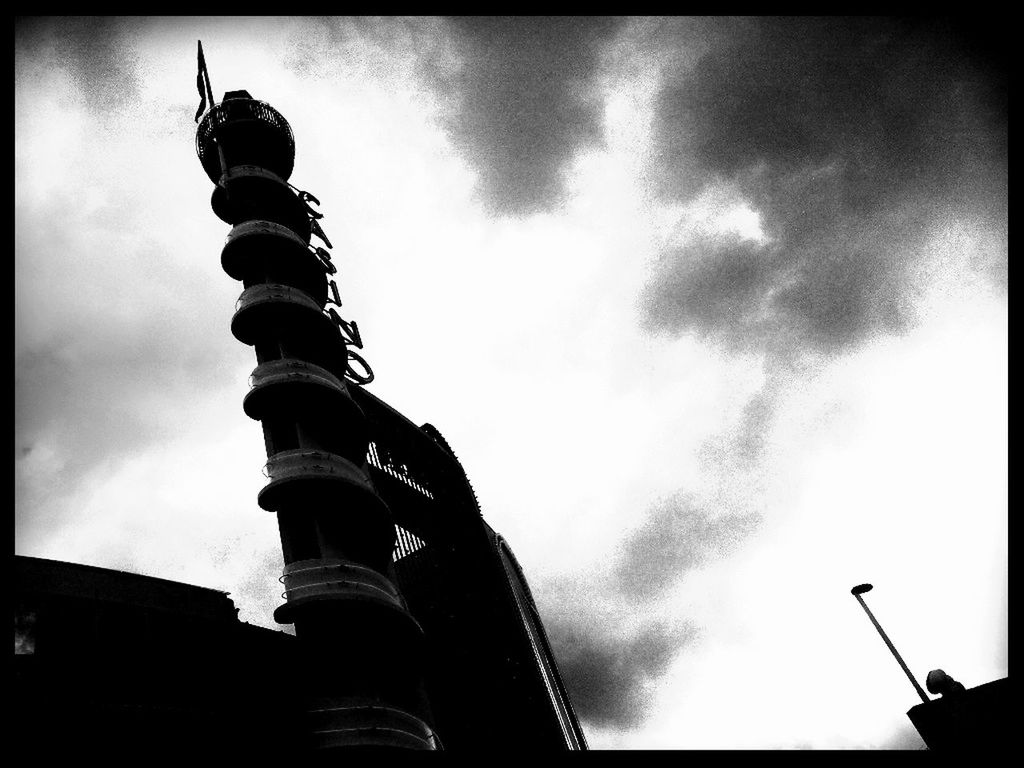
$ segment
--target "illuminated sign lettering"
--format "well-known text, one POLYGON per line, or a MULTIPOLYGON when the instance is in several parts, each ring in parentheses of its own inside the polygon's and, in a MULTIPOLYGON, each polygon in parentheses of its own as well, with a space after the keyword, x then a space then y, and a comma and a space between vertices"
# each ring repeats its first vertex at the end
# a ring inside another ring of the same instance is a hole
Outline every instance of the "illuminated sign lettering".
MULTIPOLYGON (((333 307, 327 307, 324 312, 338 328, 345 345, 347 358, 346 362, 345 379, 357 385, 364 385, 374 380, 374 374, 369 364, 353 348, 363 349, 363 343, 357 322, 344 320, 333 307)), ((311 223, 312 233, 322 240, 327 247, 309 246, 324 271, 329 291, 328 303, 340 308, 342 304, 337 285, 332 276, 338 273, 328 249, 333 247, 320 225, 318 220, 323 218, 323 214, 313 209, 309 202, 320 205, 319 200, 310 193, 292 187, 304 204, 311 223)))

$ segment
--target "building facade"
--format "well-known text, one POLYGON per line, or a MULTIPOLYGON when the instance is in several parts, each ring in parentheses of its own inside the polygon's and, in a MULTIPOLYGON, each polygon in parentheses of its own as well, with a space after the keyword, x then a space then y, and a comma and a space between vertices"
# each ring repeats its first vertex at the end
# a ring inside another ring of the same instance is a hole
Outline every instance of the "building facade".
POLYGON ((158 750, 190 754, 261 757, 379 750, 582 749, 587 745, 566 692, 529 587, 509 546, 485 523, 465 471, 438 429, 417 426, 361 386, 372 380, 357 325, 340 317, 341 300, 316 198, 290 184, 295 145, 290 125, 273 107, 236 90, 214 104, 200 49, 200 76, 211 104, 197 127, 196 152, 213 186, 212 211, 231 228, 220 255, 225 273, 243 284, 230 330, 238 340, 253 347, 257 363, 242 408, 263 426, 269 482, 258 495, 258 506, 276 515, 282 543, 284 601, 273 617, 295 633, 276 632, 240 623, 229 597, 212 590, 84 566, 20 557, 16 564, 15 651, 19 738, 40 748, 72 748, 84 755, 137 755, 158 750))
MULTIPOLYGON (((242 623, 227 593, 150 577, 39 558, 15 557, 14 746, 41 755, 49 753, 130 757, 150 752, 157 744, 163 753, 232 758, 288 758, 310 749, 301 697, 296 695, 296 676, 306 663, 295 635, 242 623)), ((463 468, 439 432, 429 425, 418 427, 364 389, 352 394, 368 418, 367 468, 372 483, 395 514, 395 542, 388 571, 412 617, 423 630, 421 665, 439 747, 446 750, 552 751, 586 749, 586 740, 564 687, 528 584, 508 544, 485 522, 463 468)))

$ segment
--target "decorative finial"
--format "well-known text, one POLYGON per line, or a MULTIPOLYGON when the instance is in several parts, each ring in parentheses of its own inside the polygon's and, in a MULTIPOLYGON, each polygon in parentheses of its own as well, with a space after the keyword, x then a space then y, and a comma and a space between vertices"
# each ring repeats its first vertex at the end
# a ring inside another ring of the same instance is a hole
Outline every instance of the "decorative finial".
POLYGON ((198 41, 198 62, 197 87, 201 100, 195 116, 195 122, 198 123, 200 118, 207 108, 208 101, 211 108, 214 104, 213 93, 201 42, 202 41, 198 41))

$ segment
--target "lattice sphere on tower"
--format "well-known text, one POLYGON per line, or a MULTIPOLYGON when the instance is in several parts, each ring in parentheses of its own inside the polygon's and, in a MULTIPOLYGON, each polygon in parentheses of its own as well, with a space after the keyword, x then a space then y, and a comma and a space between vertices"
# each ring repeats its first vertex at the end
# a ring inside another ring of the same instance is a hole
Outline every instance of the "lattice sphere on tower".
POLYGON ((270 171, 285 181, 289 178, 293 170, 295 154, 294 137, 290 126, 283 116, 267 103, 253 99, 246 90, 227 91, 221 103, 214 105, 204 117, 197 130, 196 143, 197 154, 208 176, 213 183, 218 183, 222 174, 221 160, 218 156, 218 142, 224 149, 227 168, 245 165, 258 166, 270 171))

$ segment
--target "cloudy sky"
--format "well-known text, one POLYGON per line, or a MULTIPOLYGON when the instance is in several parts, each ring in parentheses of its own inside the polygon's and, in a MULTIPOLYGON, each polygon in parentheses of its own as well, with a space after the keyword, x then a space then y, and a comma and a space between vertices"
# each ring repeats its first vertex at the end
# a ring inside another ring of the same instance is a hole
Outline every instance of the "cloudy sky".
POLYGON ((870 580, 869 604, 919 680, 939 666, 969 687, 1007 676, 1007 153, 1005 73, 984 36, 949 22, 787 19, 55 19, 18 21, 15 60, 15 501, 17 553, 135 571, 230 591, 245 621, 272 627, 281 557, 274 518, 256 507, 265 457, 260 428, 240 408, 255 358, 228 330, 240 286, 221 271, 218 252, 228 229, 208 208, 212 187, 194 155, 196 40, 202 38, 215 94, 243 87, 287 116, 298 141, 293 183, 321 200, 347 319, 357 319, 376 379, 368 388, 416 421, 436 424, 465 464, 489 523, 509 540, 529 578, 592 748, 918 748, 922 743, 903 713, 919 699, 848 590, 870 580))

